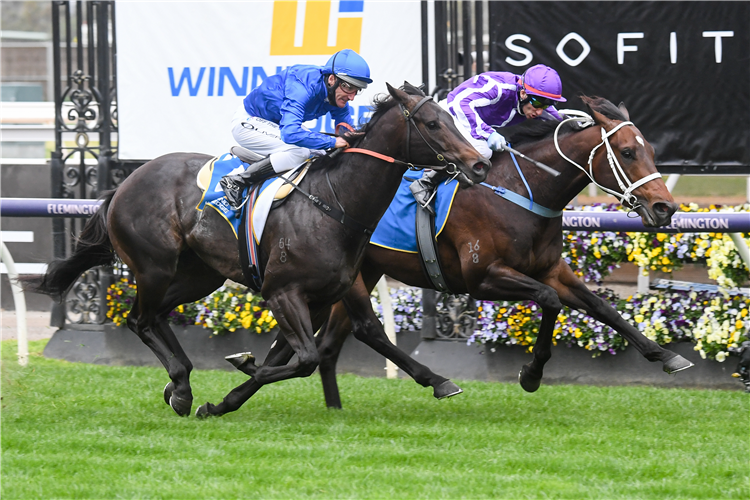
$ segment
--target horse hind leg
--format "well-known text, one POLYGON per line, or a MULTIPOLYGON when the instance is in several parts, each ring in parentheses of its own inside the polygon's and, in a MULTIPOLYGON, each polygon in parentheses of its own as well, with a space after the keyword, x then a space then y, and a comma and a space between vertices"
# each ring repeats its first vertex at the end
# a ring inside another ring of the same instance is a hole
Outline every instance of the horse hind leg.
POLYGON ((519 373, 519 383, 526 392, 534 392, 540 387, 544 367, 551 357, 551 344, 556 320, 562 305, 556 291, 551 287, 517 271, 505 265, 496 264, 491 267, 489 272, 480 286, 472 295, 487 298, 491 300, 509 300, 513 301, 526 300, 531 300, 535 302, 541 307, 543 312, 542 321, 533 350, 533 360, 522 367, 519 373))
MULTIPOLYGON (((185 368, 187 372, 187 383, 189 388, 189 376, 193 366, 176 337, 168 322, 167 317, 178 305, 193 302, 206 296, 221 286, 225 280, 221 275, 205 264, 193 252, 184 252, 180 258, 175 276, 164 297, 158 316, 159 320, 156 326, 161 336, 174 356, 185 368)), ((188 399, 176 393, 177 385, 173 378, 165 387, 163 392, 164 400, 177 414, 182 416, 190 413, 192 405, 192 394, 188 399)))
POLYGON ((330 408, 342 408, 341 399, 336 377, 336 366, 343 344, 351 330, 351 322, 342 303, 339 302, 333 306, 329 319, 322 327, 316 338, 316 343, 320 357, 319 374, 321 378, 326 406, 330 408))
POLYGON ((136 272, 137 294, 133 309, 128 319, 128 325, 154 353, 167 371, 170 379, 163 391, 164 400, 179 416, 190 415, 192 404, 192 392, 189 379, 193 366, 168 323, 167 317, 176 306, 194 301, 206 296, 222 284, 225 279, 200 261, 192 254, 186 252, 180 257, 176 271, 171 278, 167 273, 153 270, 148 273, 136 272))
POLYGON ((555 291, 547 286, 543 286, 533 299, 542 309, 542 319, 537 338, 533 348, 533 358, 531 362, 523 366, 519 373, 519 383, 526 392, 535 392, 540 386, 543 375, 543 367, 551 357, 551 345, 556 321, 562 305, 555 291))

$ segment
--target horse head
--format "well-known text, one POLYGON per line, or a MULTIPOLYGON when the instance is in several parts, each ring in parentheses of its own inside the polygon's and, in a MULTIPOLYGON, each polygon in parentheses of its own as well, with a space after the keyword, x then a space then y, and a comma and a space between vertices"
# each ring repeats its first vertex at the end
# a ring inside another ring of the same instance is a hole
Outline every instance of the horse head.
POLYGON ((630 121, 628 111, 622 103, 617 107, 605 99, 581 96, 595 122, 595 127, 600 131, 601 141, 591 152, 589 159, 589 171, 595 183, 619 199, 626 208, 630 208, 641 216, 644 226, 653 227, 669 225, 672 215, 678 207, 657 170, 654 161, 654 148, 646 140, 638 128, 630 121))
POLYGON ((445 170, 448 174, 454 175, 464 188, 484 181, 492 164, 473 148, 456 127, 452 116, 418 88, 404 82, 403 89, 397 89, 386 83, 390 96, 398 103, 405 120, 405 131, 406 137, 405 150, 406 161, 417 167, 445 170))

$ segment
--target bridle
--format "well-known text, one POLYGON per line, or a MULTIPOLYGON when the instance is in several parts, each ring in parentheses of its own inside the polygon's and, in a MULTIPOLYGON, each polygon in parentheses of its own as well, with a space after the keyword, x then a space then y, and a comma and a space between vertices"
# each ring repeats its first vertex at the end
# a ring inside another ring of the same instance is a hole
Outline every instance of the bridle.
POLYGON ((608 132, 601 126, 601 133, 602 141, 590 151, 588 162, 588 172, 584 167, 567 157, 560 148, 558 141, 558 134, 562 125, 570 121, 579 121, 583 118, 584 126, 594 125, 594 119, 586 113, 574 110, 565 110, 564 114, 569 117, 564 120, 557 126, 554 136, 554 142, 559 155, 585 173, 590 179, 592 183, 604 191, 614 196, 623 204, 634 210, 640 206, 637 202, 637 198, 632 192, 639 187, 648 182, 662 177, 658 171, 640 179, 635 182, 631 182, 616 157, 609 141, 609 137, 613 135, 623 127, 634 124, 629 121, 623 121, 608 132), (621 191, 617 192, 603 186, 594 179, 592 162, 596 151, 603 145, 605 146, 607 158, 610 167, 621 191))
POLYGON ((345 153, 356 153, 365 154, 388 162, 402 165, 413 171, 425 169, 443 170, 448 174, 452 176, 457 176, 460 172, 455 163, 450 162, 429 143, 414 121, 416 114, 425 103, 432 100, 432 96, 424 96, 410 112, 403 104, 398 103, 406 122, 406 161, 402 161, 373 151, 361 148, 348 148, 342 151, 345 153), (416 165, 410 162, 410 133, 412 124, 423 141, 434 154, 436 158, 443 165, 416 165))

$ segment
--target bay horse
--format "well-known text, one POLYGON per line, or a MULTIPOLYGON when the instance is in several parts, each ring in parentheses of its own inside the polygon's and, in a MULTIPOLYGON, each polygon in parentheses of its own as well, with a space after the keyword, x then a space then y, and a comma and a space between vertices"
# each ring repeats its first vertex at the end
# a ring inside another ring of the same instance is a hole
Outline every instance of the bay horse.
MULTIPOLYGON (((297 189, 305 196, 293 192, 282 206, 270 212, 259 247, 265 270, 261 293, 277 320, 284 343, 272 348, 267 358, 274 359, 281 348, 297 355, 297 362, 286 366, 252 366, 253 380, 261 384, 312 374, 320 361, 313 336, 328 317, 332 305, 341 299, 355 280, 372 230, 389 205, 407 168, 449 169, 465 187, 484 180, 490 164, 461 136, 449 114, 418 89, 406 83, 401 90, 388 85, 388 93, 377 99, 371 120, 349 140, 357 151, 317 159, 297 189), (310 203, 313 198, 327 207, 340 207, 341 221, 330 217, 310 203)), ((98 212, 86 223, 71 257, 51 263, 45 275, 27 276, 22 281, 27 289, 61 298, 83 272, 95 266, 112 264, 118 256, 134 274, 138 293, 126 323, 155 354, 167 371, 170 379, 163 392, 164 399, 179 416, 190 414, 193 397, 189 377, 193 367, 166 320, 168 315, 177 305, 193 302, 213 292, 228 279, 250 286, 242 271, 237 239, 232 229, 215 210, 195 210, 203 195, 196 186, 196 174, 213 157, 196 153, 171 153, 150 161, 134 171, 117 189, 106 194, 98 212)))
MULTIPOLYGON (((554 325, 562 305, 582 311, 618 332, 650 362, 661 361, 666 373, 674 373, 693 366, 688 360, 648 339, 605 301, 590 291, 561 257, 563 241, 562 216, 543 217, 497 196, 492 189, 479 185, 456 193, 447 223, 436 240, 444 277, 451 292, 489 301, 535 301, 544 313, 531 361, 520 369, 519 382, 524 391, 533 392, 540 386, 545 363, 550 359, 554 325)), ((617 107, 606 99, 583 97, 593 121, 587 128, 562 126, 558 135, 558 122, 528 121, 501 131, 517 149, 561 172, 554 180, 542 171, 520 162, 535 202, 553 211, 561 211, 592 181, 619 198, 627 206, 641 216, 644 226, 655 227, 669 224, 677 206, 654 166, 654 150, 631 121, 624 105, 617 107)), ((369 244, 360 275, 341 303, 334 306, 329 320, 319 335, 320 370, 326 403, 329 407, 340 408, 341 402, 335 374, 338 355, 349 332, 390 360, 425 387, 433 384, 436 375, 392 344, 369 305, 369 294, 384 274, 408 285, 429 289, 435 287, 424 274, 418 254, 400 252, 369 244)), ((527 188, 508 154, 496 154, 486 182, 529 197, 527 188)))

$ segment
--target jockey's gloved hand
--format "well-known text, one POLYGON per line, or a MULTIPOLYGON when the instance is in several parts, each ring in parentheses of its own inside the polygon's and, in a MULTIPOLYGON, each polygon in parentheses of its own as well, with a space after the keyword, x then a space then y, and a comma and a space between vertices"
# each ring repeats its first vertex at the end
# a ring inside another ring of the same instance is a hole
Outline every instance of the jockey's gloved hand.
POLYGON ((494 151, 502 151, 506 150, 507 146, 507 142, 504 136, 495 131, 491 134, 487 140, 489 147, 494 151))

